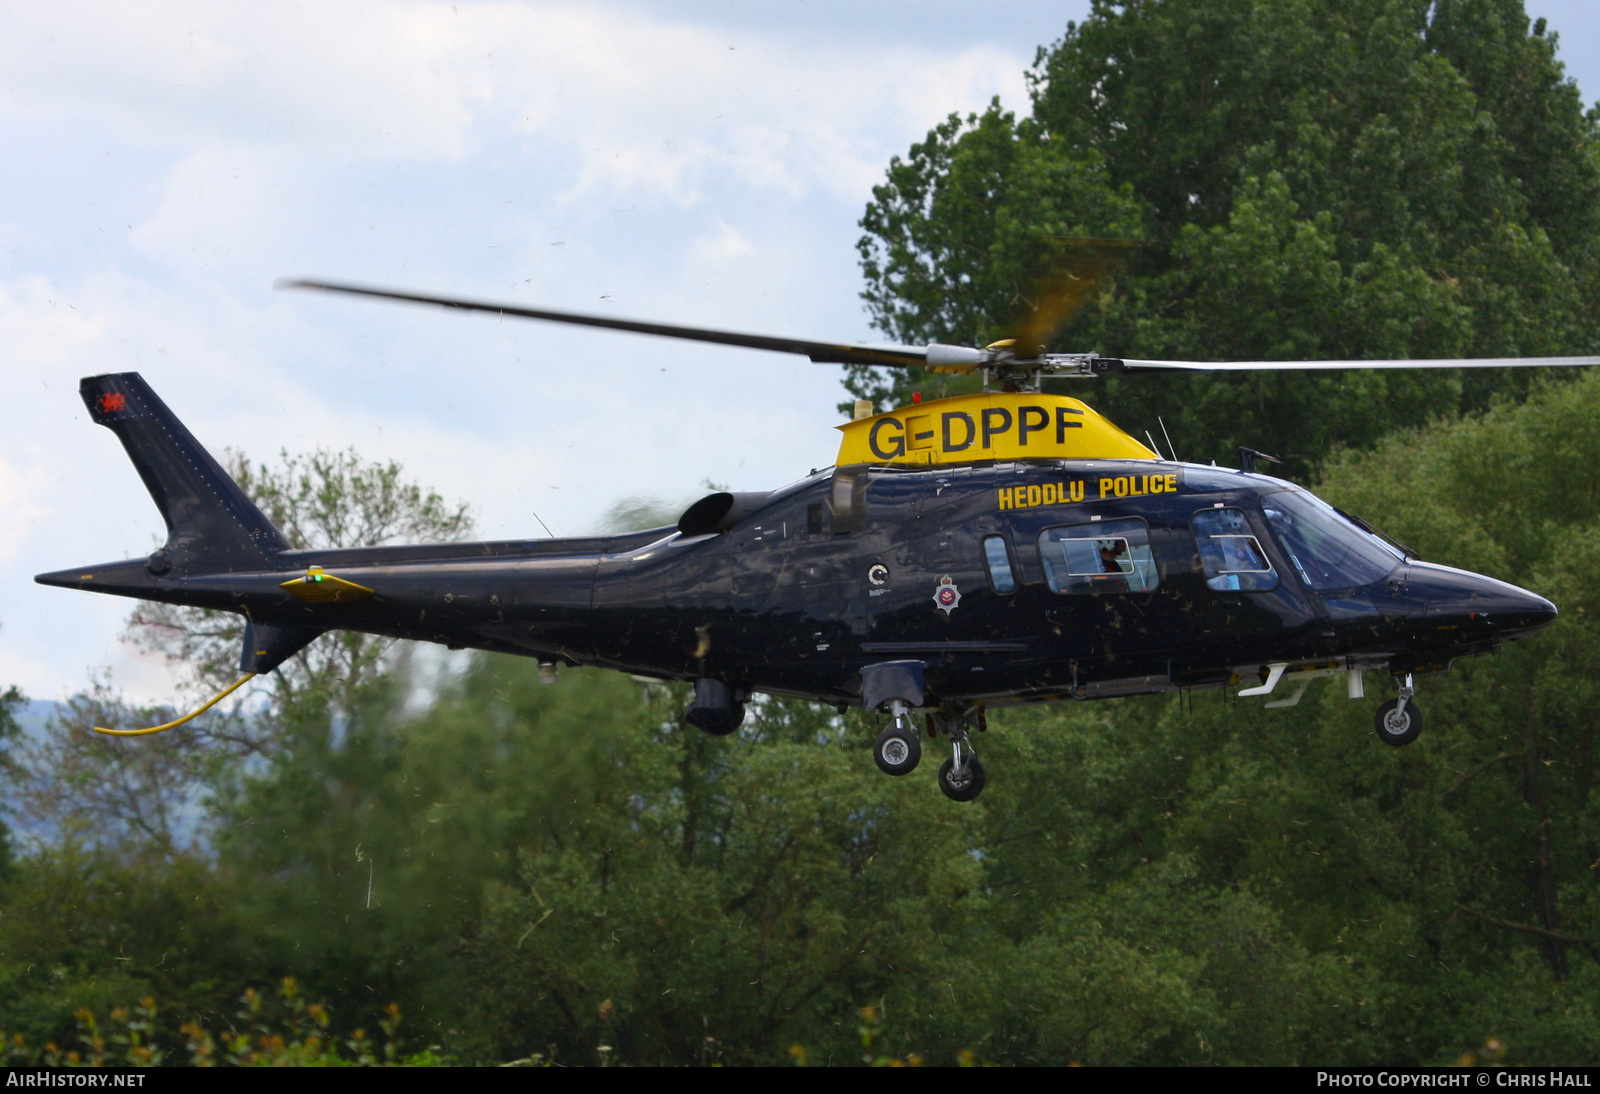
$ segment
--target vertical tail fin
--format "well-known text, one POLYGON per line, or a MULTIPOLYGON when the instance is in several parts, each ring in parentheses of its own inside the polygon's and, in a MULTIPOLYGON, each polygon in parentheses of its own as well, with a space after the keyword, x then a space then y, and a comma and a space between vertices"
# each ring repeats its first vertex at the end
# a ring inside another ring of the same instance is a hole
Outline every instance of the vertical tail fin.
POLYGON ((79 390, 93 420, 117 434, 170 530, 164 559, 152 564, 170 566, 184 572, 258 568, 271 553, 287 549, 291 545, 239 486, 206 451, 137 372, 83 378, 79 390))

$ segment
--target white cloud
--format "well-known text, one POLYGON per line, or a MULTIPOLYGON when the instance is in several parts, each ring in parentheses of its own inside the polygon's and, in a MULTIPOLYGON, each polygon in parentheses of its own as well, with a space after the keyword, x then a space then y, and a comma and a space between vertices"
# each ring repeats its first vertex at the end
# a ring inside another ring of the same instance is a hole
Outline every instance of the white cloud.
POLYGON ((10 561, 17 556, 21 543, 48 511, 43 502, 48 493, 49 471, 37 457, 26 466, 0 457, 0 512, 5 516, 0 522, 0 563, 10 561))
POLYGON ((691 246, 689 256, 692 262, 721 265, 748 255, 753 251, 751 242, 744 235, 724 221, 719 220, 715 232, 698 237, 691 246))
POLYGON ((446 5, 377 3, 305 5, 158 0, 139 4, 92 2, 9 6, 0 25, 0 61, 8 75, 0 109, 13 113, 87 114, 147 139, 182 144, 214 140, 322 144, 360 154, 457 156, 471 115, 469 100, 483 88, 462 63, 480 44, 462 41, 446 5))
POLYGON ((649 191, 681 204, 701 199, 709 178, 726 175, 793 195, 814 184, 855 193, 882 169, 882 149, 872 133, 929 125, 950 110, 975 108, 997 90, 1020 102, 1023 84, 1017 55, 977 44, 939 56, 909 49, 896 50, 718 31, 615 5, 360 3, 305 5, 168 1, 138 4, 12 5, 0 17, 0 68, 7 72, 0 113, 111 125, 120 137, 183 147, 256 144, 348 159, 460 159, 520 135, 532 170, 548 170, 550 157, 575 167, 569 201, 600 190, 649 191))
POLYGON ((284 239, 291 224, 305 213, 297 187, 282 185, 292 175, 285 157, 238 144, 206 146, 181 158, 168 172, 159 208, 130 231, 129 241, 138 251, 174 266, 200 270, 233 267, 239 258, 254 259, 274 239, 284 239))
POLYGON ((412 478, 476 505, 486 536, 538 535, 539 517, 561 534, 585 533, 620 496, 685 497, 708 477, 747 489, 776 486, 832 459, 837 375, 802 360, 267 291, 272 277, 305 273, 358 277, 710 325, 848 339, 864 337, 850 246, 861 204, 889 158, 950 110, 977 108, 996 90, 1020 101, 1024 56, 961 40, 943 51, 692 24, 669 8, 531 3, 73 3, 0 7, 0 149, 0 179, 9 197, 0 226, 0 336, 9 387, 0 407, 0 559, 8 592, 0 612, 0 680, 52 698, 107 664, 139 699, 163 699, 172 686, 165 670, 117 642, 130 603, 33 585, 32 573, 149 551, 162 523, 113 436, 89 424, 75 393, 80 375, 139 369, 211 450, 237 446, 259 460, 324 444, 403 462, 412 478))

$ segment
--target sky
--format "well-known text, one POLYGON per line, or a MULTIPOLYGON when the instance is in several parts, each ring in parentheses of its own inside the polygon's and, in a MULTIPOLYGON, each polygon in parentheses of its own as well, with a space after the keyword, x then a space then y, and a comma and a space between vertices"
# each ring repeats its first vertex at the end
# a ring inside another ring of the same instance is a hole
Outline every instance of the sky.
MULTIPOLYGON (((585 534, 622 498, 691 500, 708 481, 736 489, 772 489, 834 460, 839 372, 796 358, 271 289, 276 278, 314 275, 624 316, 829 340, 878 341, 859 299, 858 218, 889 161, 949 113, 979 110, 992 98, 1025 113, 1025 69, 1089 3, 791 0, 317 3, 68 1, 0 6, 0 370, 9 383, 0 407, 0 687, 14 683, 36 699, 63 699, 99 672, 140 702, 170 697, 172 673, 121 640, 132 602, 33 585, 34 573, 149 553, 165 536, 159 516, 111 432, 90 425, 76 392, 80 376, 137 369, 214 454, 231 447, 259 461, 324 446, 402 462, 411 478, 472 505, 482 538, 585 534)), ((1584 0, 1528 0, 1561 35, 1561 55, 1589 102, 1600 93, 1600 27, 1584 0)))

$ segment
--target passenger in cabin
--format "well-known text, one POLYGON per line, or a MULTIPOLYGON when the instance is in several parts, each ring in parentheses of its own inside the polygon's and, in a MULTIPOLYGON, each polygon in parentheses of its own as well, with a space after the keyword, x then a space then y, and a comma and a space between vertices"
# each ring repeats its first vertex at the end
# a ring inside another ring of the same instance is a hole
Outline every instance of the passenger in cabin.
POLYGON ((1128 552, 1126 540, 1118 538, 1098 541, 1097 546, 1102 567, 1106 575, 1090 579, 1097 592, 1128 592, 1130 587, 1126 575, 1132 572, 1132 564, 1126 561, 1128 552))
POLYGON ((1106 573, 1117 574, 1128 572, 1128 567, 1123 566, 1118 560, 1126 553, 1126 541, 1119 539, 1099 541, 1098 548, 1103 569, 1106 573))

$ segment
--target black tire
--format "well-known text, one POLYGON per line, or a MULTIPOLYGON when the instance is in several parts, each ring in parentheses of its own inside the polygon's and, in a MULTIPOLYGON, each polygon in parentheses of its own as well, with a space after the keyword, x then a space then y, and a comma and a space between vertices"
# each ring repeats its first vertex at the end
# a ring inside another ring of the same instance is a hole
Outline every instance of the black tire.
POLYGON ((711 736, 718 737, 730 735, 739 729, 745 719, 746 709, 741 702, 725 708, 692 708, 686 715, 685 720, 711 736))
POLYGON ((874 758, 881 771, 892 776, 901 776, 909 773, 917 767, 921 757, 921 744, 919 738, 908 729, 904 730, 891 726, 879 736, 874 746, 874 758))
POLYGON ((941 790, 950 799, 960 802, 969 802, 976 798, 986 786, 986 775, 984 767, 976 756, 968 756, 964 778, 958 781, 953 778, 955 767, 953 758, 945 760, 938 773, 938 783, 941 790))
POLYGON ((1422 733, 1423 719, 1420 709, 1414 701, 1408 701, 1403 711, 1396 715, 1399 705, 1398 699, 1390 699, 1379 706, 1375 718, 1375 727, 1379 738, 1387 744, 1398 747, 1411 744, 1422 733))

